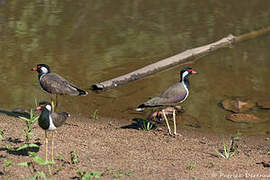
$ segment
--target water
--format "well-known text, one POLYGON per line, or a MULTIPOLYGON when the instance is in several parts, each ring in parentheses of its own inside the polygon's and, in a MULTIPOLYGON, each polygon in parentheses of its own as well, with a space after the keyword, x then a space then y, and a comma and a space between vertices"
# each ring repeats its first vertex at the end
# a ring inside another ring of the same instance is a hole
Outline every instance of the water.
MULTIPOLYGON (((40 89, 35 72, 29 70, 39 63, 45 63, 50 65, 52 71, 56 72, 80 87, 84 89, 89 88, 92 84, 113 78, 188 49, 200 46, 217 40, 230 34, 239 35, 263 27, 270 25, 270 1, 233 1, 196 1, 180 0, 162 1, 120 0, 116 2, 112 1, 40 1, 11 1, 1 0, 0 5, 0 74, 0 82, 2 86, 0 93, 1 109, 13 109, 19 107, 27 108, 34 107, 35 98, 39 100, 49 100, 49 96, 40 89)), ((258 38, 237 44, 231 48, 220 50, 191 64, 194 69, 201 73, 197 76, 191 77, 191 95, 184 104, 187 114, 191 114, 199 120, 202 126, 202 130, 214 132, 234 132, 238 131, 254 134, 269 132, 269 122, 253 125, 238 124, 225 120, 224 116, 228 113, 217 106, 218 102, 228 96, 246 96, 253 98, 269 99, 270 85, 268 79, 270 72, 269 56, 270 36, 265 35, 258 38)), ((179 66, 115 89, 100 93, 89 92, 87 97, 61 97, 59 110, 90 116, 97 108, 101 116, 129 120, 136 117, 145 117, 145 115, 137 114, 130 110, 149 98, 157 95, 179 79, 179 71, 184 66, 179 66)), ((266 114, 264 118, 268 118, 270 113, 266 114)))

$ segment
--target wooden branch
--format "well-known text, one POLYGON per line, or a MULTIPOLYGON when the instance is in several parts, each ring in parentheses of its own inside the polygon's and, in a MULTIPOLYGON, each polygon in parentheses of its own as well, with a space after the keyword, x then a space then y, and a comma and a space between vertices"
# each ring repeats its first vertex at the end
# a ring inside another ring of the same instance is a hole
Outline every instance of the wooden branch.
POLYGON ((142 68, 127 74, 120 76, 116 78, 95 84, 91 86, 92 91, 93 90, 104 90, 118 87, 119 86, 139 79, 150 75, 163 70, 179 64, 182 63, 192 60, 196 58, 204 56, 210 53, 211 52, 221 48, 224 48, 229 46, 233 43, 238 42, 252 38, 256 37, 270 31, 270 27, 266 28, 262 29, 236 37, 237 36, 230 35, 216 42, 210 44, 195 48, 187 50, 183 52, 168 58, 162 60, 152 64, 146 66, 142 68))

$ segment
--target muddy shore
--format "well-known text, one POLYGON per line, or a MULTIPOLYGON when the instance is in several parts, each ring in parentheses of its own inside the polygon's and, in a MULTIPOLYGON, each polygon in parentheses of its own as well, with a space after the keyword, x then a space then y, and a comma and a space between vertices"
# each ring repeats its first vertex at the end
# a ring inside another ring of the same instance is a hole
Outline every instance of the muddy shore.
MULTIPOLYGON (((57 130, 55 141, 55 151, 56 163, 53 167, 53 179, 74 179, 78 178, 76 171, 84 169, 88 172, 98 171, 101 175, 100 179, 112 179, 116 178, 125 179, 261 179, 270 177, 269 168, 257 163, 269 160, 270 142, 269 135, 242 135, 237 143, 236 148, 238 152, 228 159, 223 158, 216 153, 214 149, 223 150, 222 136, 216 134, 201 132, 195 128, 180 128, 181 136, 172 137, 168 135, 166 128, 163 124, 151 131, 144 131, 131 128, 121 128, 130 125, 132 121, 119 122, 118 120, 100 118, 96 120, 76 115, 72 115, 68 120, 67 123, 57 130), (70 157, 70 151, 77 151, 79 163, 73 164, 70 157)), ((24 143, 24 137, 20 136, 25 124, 21 119, 3 114, 0 114, 1 128, 3 131, 3 138, 0 142, 0 156, 15 163, 5 169, 2 158, 0 165, 0 179, 26 179, 36 174, 30 168, 18 166, 17 163, 29 161, 30 157, 14 153, 10 153, 7 149, 8 146, 17 147, 24 143)), ((44 132, 35 123, 33 131, 34 135, 33 140, 37 140, 41 145, 37 153, 40 157, 45 157, 44 132)), ((48 168, 37 164, 35 168, 48 174, 48 168)), ((226 145, 229 145, 232 134, 229 134, 224 137, 226 145)))

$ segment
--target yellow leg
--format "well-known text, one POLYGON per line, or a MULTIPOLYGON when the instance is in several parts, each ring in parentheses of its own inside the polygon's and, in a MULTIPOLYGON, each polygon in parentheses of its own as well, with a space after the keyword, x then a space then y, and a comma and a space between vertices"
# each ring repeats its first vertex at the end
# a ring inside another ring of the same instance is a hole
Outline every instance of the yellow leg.
POLYGON ((162 111, 166 124, 170 135, 172 135, 169 123, 165 113, 165 112, 164 108, 162 111))
POLYGON ((55 105, 53 99, 51 98, 52 111, 53 112, 55 112, 55 105))
POLYGON ((55 111, 53 112, 56 112, 56 109, 58 105, 58 97, 56 93, 55 98, 55 105, 54 109, 55 111))
POLYGON ((56 93, 55 98, 55 102, 52 95, 51 96, 51 102, 52 108, 52 112, 56 112, 56 109, 58 105, 58 104, 57 100, 58 102, 58 97, 56 93))
POLYGON ((177 135, 176 130, 176 116, 175 118, 176 114, 175 115, 176 112, 174 108, 173 112, 173 116, 174 130, 174 135, 177 135))
POLYGON ((47 162, 48 158, 48 135, 46 129, 45 132, 45 149, 46 147, 45 152, 45 159, 47 162))
POLYGON ((54 132, 52 132, 52 148, 51 146, 52 150, 52 156, 51 154, 52 158, 52 161, 54 161, 54 132))

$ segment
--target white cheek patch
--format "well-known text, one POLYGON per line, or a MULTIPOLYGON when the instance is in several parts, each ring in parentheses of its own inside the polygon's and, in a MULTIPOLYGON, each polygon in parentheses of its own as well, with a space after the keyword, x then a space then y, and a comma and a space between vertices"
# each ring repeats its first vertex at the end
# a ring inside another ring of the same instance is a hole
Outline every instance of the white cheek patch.
POLYGON ((46 109, 49 111, 53 110, 51 109, 53 108, 49 105, 46 105, 46 109))
POLYGON ((44 74, 48 73, 48 69, 46 67, 42 67, 40 68, 41 70, 44 74))
POLYGON ((189 74, 189 73, 190 72, 186 71, 182 74, 182 79, 185 79, 183 78, 189 74))

